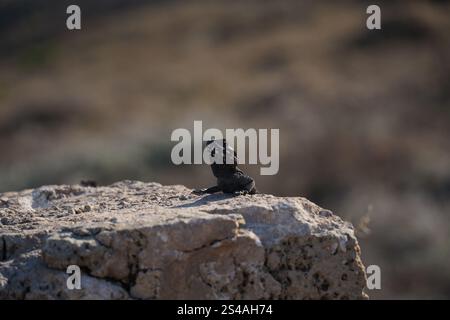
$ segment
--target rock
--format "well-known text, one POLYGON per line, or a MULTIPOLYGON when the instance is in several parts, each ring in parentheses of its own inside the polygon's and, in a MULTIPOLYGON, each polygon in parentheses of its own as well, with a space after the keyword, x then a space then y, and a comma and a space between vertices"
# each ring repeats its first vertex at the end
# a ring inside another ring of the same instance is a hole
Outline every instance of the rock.
POLYGON ((82 290, 68 290, 66 283, 68 275, 64 272, 46 267, 41 258, 41 254, 38 249, 19 256, 15 259, 0 264, 0 299, 106 299, 129 299, 129 294, 122 286, 106 280, 87 275, 81 276, 81 284, 82 290))
POLYGON ((0 226, 0 299, 257 299, 362 299, 368 297, 364 292, 366 278, 358 244, 352 226, 338 217, 303 198, 276 197, 271 195, 233 196, 221 194, 202 196, 191 195, 191 190, 181 186, 165 186, 155 183, 124 181, 106 187, 60 186, 49 186, 7 194, 8 207, 0 207, 0 220, 9 222, 0 226), (66 283, 68 276, 66 270, 69 265, 78 265, 82 271, 82 289, 68 290, 66 283))

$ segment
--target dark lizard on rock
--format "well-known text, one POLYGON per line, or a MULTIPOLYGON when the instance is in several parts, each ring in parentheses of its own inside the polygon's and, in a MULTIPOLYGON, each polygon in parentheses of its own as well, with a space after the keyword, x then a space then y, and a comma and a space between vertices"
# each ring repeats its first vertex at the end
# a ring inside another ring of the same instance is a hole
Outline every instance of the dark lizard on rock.
POLYGON ((211 149, 211 158, 214 159, 216 151, 222 153, 223 159, 222 163, 217 163, 213 160, 211 167, 213 174, 217 179, 217 185, 209 188, 201 189, 195 189, 192 193, 199 194, 211 194, 219 192, 229 193, 237 195, 246 194, 256 194, 257 192, 254 181, 251 177, 247 175, 237 167, 237 153, 227 144, 225 139, 221 139, 219 140, 210 140, 206 142, 206 147, 211 149), (225 159, 229 158, 228 164, 225 159))

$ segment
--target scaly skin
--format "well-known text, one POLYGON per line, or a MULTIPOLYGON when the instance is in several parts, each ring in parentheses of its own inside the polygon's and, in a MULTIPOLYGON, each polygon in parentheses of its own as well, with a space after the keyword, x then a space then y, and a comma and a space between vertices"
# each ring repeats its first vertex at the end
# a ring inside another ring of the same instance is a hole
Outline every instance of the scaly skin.
MULTIPOLYGON (((249 176, 243 173, 237 166, 237 157, 236 152, 233 151, 234 155, 234 160, 232 164, 226 164, 226 153, 223 154, 223 163, 219 164, 214 162, 211 165, 211 167, 213 174, 217 179, 217 185, 209 188, 201 189, 196 189, 192 192, 195 194, 210 194, 222 191, 223 192, 237 195, 248 194, 253 194, 257 193, 254 180, 249 176)), ((217 146, 223 145, 223 150, 233 150, 227 146, 225 139, 221 140, 211 140, 206 143, 207 146, 213 143, 217 146)), ((216 148, 213 148, 211 152, 211 157, 214 158, 216 148)))

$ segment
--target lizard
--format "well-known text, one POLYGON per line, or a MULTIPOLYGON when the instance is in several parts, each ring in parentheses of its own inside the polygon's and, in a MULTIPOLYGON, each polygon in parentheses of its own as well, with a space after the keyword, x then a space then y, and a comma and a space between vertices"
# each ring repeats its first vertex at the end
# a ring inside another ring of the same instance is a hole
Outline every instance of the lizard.
POLYGON ((217 178, 217 185, 208 188, 200 189, 194 189, 193 193, 198 195, 205 194, 211 194, 219 192, 235 194, 235 195, 256 194, 257 192, 254 180, 237 167, 237 154, 227 143, 225 139, 221 139, 217 140, 208 140, 206 143, 206 147, 211 150, 210 157, 214 159, 216 151, 223 153, 223 159, 222 163, 216 163, 214 160, 211 164, 212 173, 217 178), (227 156, 230 161, 226 162, 227 156))

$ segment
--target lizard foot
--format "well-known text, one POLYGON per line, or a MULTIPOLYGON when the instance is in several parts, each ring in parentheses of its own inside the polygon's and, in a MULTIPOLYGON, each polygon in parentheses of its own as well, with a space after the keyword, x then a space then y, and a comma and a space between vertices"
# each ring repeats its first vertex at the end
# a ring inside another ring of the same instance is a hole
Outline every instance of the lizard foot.
POLYGON ((190 193, 197 195, 204 195, 206 193, 204 189, 195 189, 190 193))

